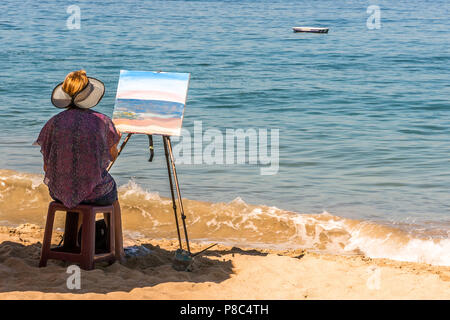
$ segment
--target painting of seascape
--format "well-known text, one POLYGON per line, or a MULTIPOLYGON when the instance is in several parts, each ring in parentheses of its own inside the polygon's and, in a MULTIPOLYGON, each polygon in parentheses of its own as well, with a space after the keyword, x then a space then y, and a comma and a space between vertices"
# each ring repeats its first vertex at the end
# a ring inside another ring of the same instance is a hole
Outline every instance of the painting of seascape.
POLYGON ((153 72, 141 71, 133 71, 121 70, 113 115, 113 122, 119 131, 129 133, 154 134, 176 136, 180 135, 189 82, 190 74, 186 73, 153 72))

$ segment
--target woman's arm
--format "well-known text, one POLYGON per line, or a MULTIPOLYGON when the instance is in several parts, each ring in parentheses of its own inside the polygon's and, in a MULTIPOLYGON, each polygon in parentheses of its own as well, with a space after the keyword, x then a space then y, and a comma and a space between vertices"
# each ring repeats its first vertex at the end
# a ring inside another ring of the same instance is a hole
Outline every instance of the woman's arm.
POLYGON ((110 150, 110 154, 111 154, 112 161, 115 161, 116 157, 117 159, 118 153, 118 148, 117 150, 118 143, 114 145, 113 146, 110 150))
POLYGON ((120 141, 120 139, 122 135, 120 131, 116 129, 116 130, 119 135, 119 137, 120 137, 118 142, 111 147, 110 152, 112 159, 112 161, 116 161, 115 160, 118 156, 118 150, 117 148, 120 141))

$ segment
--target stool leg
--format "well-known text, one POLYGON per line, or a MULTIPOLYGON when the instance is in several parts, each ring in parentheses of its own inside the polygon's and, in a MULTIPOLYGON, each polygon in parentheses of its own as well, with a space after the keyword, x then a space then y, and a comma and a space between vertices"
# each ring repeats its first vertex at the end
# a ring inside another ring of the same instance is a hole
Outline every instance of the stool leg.
POLYGON ((66 251, 70 251, 76 248, 77 244, 78 228, 78 224, 79 216, 78 212, 67 212, 66 217, 65 223, 64 240, 64 250, 66 251))
POLYGON ((56 211, 50 204, 49 206, 46 223, 43 242, 41 250, 41 255, 39 265, 39 267, 45 267, 47 264, 48 257, 48 253, 50 250, 52 234, 54 221, 55 211, 56 211))
POLYGON ((109 261, 110 265, 111 264, 115 261, 115 220, 114 215, 115 215, 114 210, 111 212, 107 213, 108 232, 109 238, 109 252, 110 252, 114 253, 114 258, 109 261))
POLYGON ((81 247, 81 253, 83 257, 80 265, 82 269, 86 270, 90 270, 94 268, 95 243, 95 213, 91 210, 83 210, 82 240, 81 247))
POLYGON ((123 246, 122 224, 121 219, 121 210, 120 205, 118 200, 117 200, 113 203, 114 209, 114 214, 115 238, 115 252, 116 260, 118 260, 122 263, 125 259, 125 256, 123 246))

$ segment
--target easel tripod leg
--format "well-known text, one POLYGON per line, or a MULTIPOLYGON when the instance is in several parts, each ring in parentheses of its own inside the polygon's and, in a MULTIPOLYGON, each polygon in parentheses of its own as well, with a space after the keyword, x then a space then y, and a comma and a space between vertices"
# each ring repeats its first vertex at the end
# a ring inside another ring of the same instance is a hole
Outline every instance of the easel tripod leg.
POLYGON ((180 248, 181 250, 183 249, 182 244, 179 225, 178 219, 177 210, 174 192, 170 163, 169 156, 168 148, 168 144, 167 142, 168 138, 167 136, 163 136, 163 140, 165 153, 167 167, 170 186, 171 195, 174 213, 176 224, 179 243, 180 248))
MULTIPOLYGON (((187 249, 190 255, 190 249, 189 242, 185 220, 186 218, 184 211, 178 180, 175 165, 170 138, 169 136, 163 136, 163 140, 165 152, 167 166, 172 199, 173 207, 175 218, 180 249, 183 250, 180 229, 178 220, 177 209, 175 198, 173 182, 172 177, 172 171, 174 179, 176 188, 178 202, 183 225, 186 243, 187 249)), ((119 155, 127 143, 133 133, 129 133, 123 142, 118 152, 118 156, 119 155)), ((114 160, 108 166, 107 170, 108 172, 114 163, 114 160)), ((149 141, 152 149, 152 140, 150 135, 149 137, 149 141)), ((150 161, 153 157, 153 152, 151 152, 151 156, 150 161)))
POLYGON ((181 194, 178 181, 173 154, 172 151, 171 141, 169 136, 166 136, 166 142, 169 154, 175 183, 177 194, 179 206, 180 211, 182 219, 186 242, 187 249, 189 253, 191 253, 190 249, 189 242, 186 225, 185 221, 186 217, 184 213, 184 210, 182 202, 181 194))

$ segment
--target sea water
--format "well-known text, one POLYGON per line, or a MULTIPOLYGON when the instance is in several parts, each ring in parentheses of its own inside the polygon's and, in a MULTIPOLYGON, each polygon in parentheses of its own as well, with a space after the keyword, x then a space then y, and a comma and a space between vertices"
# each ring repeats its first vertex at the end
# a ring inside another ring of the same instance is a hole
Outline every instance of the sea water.
MULTIPOLYGON (((80 14, 79 29, 70 27, 73 11, 67 10, 71 3, 56 1, 1 1, 0 6, 0 170, 0 220, 12 223, 31 221, 42 224, 49 198, 42 180, 42 158, 38 147, 31 146, 45 122, 60 111, 51 105, 50 96, 52 90, 68 72, 82 68, 106 84, 105 96, 95 110, 112 116, 120 69, 191 72, 191 79, 182 128, 193 132, 195 123, 201 122, 202 130, 217 129, 225 135, 227 129, 279 130, 279 161, 277 174, 261 175, 261 166, 252 164, 179 164, 177 168, 183 197, 187 199, 188 223, 195 239, 213 239, 225 242, 301 246, 338 252, 362 252, 372 256, 450 265, 449 233, 450 229, 450 29, 448 1, 135 1, 118 1, 76 1, 80 14), (329 34, 292 33, 293 26, 330 27, 329 34), (379 24, 373 27, 370 6, 379 8, 379 24)), ((125 227, 148 236, 175 237, 173 215, 167 198, 170 194, 163 148, 160 137, 155 136, 155 158, 149 162, 147 137, 134 135, 110 171, 121 188, 120 196, 123 200, 125 227)))

